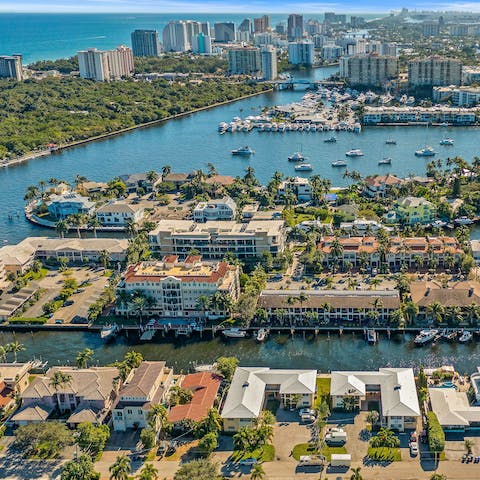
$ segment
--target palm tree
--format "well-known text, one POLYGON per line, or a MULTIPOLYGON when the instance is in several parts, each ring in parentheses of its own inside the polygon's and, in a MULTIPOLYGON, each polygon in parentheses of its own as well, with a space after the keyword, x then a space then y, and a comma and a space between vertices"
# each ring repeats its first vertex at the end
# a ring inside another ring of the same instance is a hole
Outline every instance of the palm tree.
POLYGON ((6 361, 6 357, 8 352, 7 348, 1 345, 0 346, 0 361, 1 359, 4 363, 6 361))
POLYGON ((146 463, 142 469, 138 478, 138 480, 157 480, 158 478, 158 469, 154 467, 155 466, 151 463, 146 463))
POLYGON ((110 473, 110 480, 129 480, 129 474, 132 472, 131 461, 126 455, 122 455, 117 457, 115 463, 111 465, 109 469, 110 473))
POLYGON ((196 303, 196 309, 201 311, 202 312, 202 316, 205 317, 206 315, 207 310, 212 306, 212 298, 205 295, 201 295, 203 296, 198 297, 196 303))
POLYGON ((418 305, 411 301, 407 301, 409 302, 406 302, 403 308, 404 313, 409 324, 413 322, 413 321, 416 317, 418 315, 419 311, 418 305))
POLYGON ((110 253, 106 250, 102 250, 99 254, 99 259, 104 269, 106 269, 111 260, 110 253))
POLYGON ((68 233, 69 229, 69 225, 68 225, 67 221, 63 220, 58 220, 55 225, 55 229, 59 235, 60 238, 64 238, 65 234, 68 233))
POLYGON ((58 369, 53 375, 50 380, 50 386, 55 390, 57 399, 57 403, 60 408, 59 393, 59 389, 65 386, 71 382, 72 376, 58 369))
POLYGON ((93 230, 94 237, 97 238, 97 228, 101 226, 101 224, 96 216, 92 216, 91 218, 90 216, 87 222, 87 227, 92 230, 93 230))
POLYGON ((76 227, 77 231, 78 238, 81 238, 81 234, 80 229, 85 223, 86 219, 85 215, 78 213, 74 213, 76 214, 69 215, 67 218, 68 223, 71 225, 76 227))
POLYGON ((148 414, 148 425, 155 430, 163 430, 168 424, 168 415, 167 411, 163 405, 159 404, 154 404, 156 405, 152 405, 148 414))
POLYGON ((157 172, 153 170, 152 170, 146 173, 146 179, 153 184, 158 178, 159 176, 157 172))
POLYGON ((90 361, 94 354, 93 350, 89 348, 85 348, 85 349, 79 352, 78 353, 76 359, 76 364, 78 368, 87 368, 88 364, 89 360, 90 361))
POLYGON ((253 467, 250 473, 250 476, 251 480, 263 480, 265 477, 265 472, 261 464, 260 463, 256 463, 253 467))
POLYGON ((445 313, 445 309, 442 304, 437 301, 436 301, 428 305, 426 309, 426 313, 430 316, 432 320, 438 323, 441 323, 444 315, 445 313))
POLYGON ((125 224, 125 232, 133 239, 135 236, 137 232, 137 226, 134 220, 132 219, 126 219, 125 224))
POLYGON ((354 468, 349 469, 353 472, 350 478, 350 480, 363 480, 363 478, 360 472, 361 471, 361 467, 357 467, 355 468, 354 468))
POLYGON ((10 352, 14 354, 14 361, 16 364, 17 360, 17 353, 22 352, 20 351, 25 351, 25 349, 24 345, 19 343, 18 341, 15 341, 8 344, 7 347, 8 352, 10 352))
POLYGON ((172 170, 171 166, 167 165, 164 165, 162 168, 162 177, 165 177, 170 174, 172 170))
POLYGON ((145 308, 147 304, 147 298, 142 292, 138 291, 133 293, 133 298, 130 302, 133 308, 133 312, 139 315, 140 319, 141 322, 142 320, 142 315, 145 308))

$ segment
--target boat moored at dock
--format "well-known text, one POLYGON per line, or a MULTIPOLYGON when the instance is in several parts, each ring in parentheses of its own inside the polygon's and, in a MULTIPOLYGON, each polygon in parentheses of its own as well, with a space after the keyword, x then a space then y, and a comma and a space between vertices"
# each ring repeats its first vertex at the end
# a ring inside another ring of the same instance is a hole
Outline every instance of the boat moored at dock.
POLYGON ((439 332, 438 330, 434 329, 429 329, 427 330, 423 330, 415 337, 414 341, 415 345, 420 346, 422 346, 434 341, 439 332))
POLYGON ((227 338, 245 338, 247 334, 246 330, 243 330, 239 328, 231 328, 223 330, 223 335, 227 338))

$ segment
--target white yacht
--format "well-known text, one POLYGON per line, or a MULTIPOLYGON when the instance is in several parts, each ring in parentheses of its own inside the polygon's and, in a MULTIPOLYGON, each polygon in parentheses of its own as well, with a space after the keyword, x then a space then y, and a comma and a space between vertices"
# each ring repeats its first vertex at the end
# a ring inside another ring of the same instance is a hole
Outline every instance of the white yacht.
POLYGON ((397 141, 393 139, 387 139, 385 143, 388 145, 396 145, 397 143, 397 141))
POLYGON ((235 328, 231 328, 223 330, 223 335, 228 338, 243 338, 246 336, 247 332, 244 330, 234 327, 235 328))
POLYGON ((302 162, 307 159, 306 158, 301 152, 295 152, 294 154, 288 157, 288 161, 293 162, 302 162))
POLYGON ((430 329, 426 330, 423 330, 415 337, 414 341, 415 345, 422 346, 429 343, 433 341, 439 332, 435 329, 430 329))
POLYGON ((454 223, 458 224, 459 225, 470 225, 474 223, 474 220, 471 219, 465 216, 464 216, 454 219, 454 223))
POLYGON ((392 160, 389 156, 388 158, 384 158, 378 161, 378 165, 391 165, 392 161, 392 160))
POLYGON ((119 328, 117 324, 112 324, 110 325, 105 325, 102 329, 100 333, 100 338, 103 340, 109 340, 115 337, 119 332, 119 328))
POLYGON ((431 146, 425 146, 425 147, 419 150, 415 151, 415 156, 424 157, 430 157, 436 155, 436 153, 431 146))
POLYGON ((332 137, 334 136, 330 137, 324 140, 324 143, 336 143, 337 141, 336 137, 332 137))
POLYGON ((454 140, 450 138, 444 138, 446 139, 442 139, 439 143, 443 146, 453 146, 454 144, 454 140))
POLYGON ((255 153, 253 149, 252 150, 249 146, 246 146, 239 148, 231 151, 232 155, 243 156, 249 156, 255 153))
POLYGON ((331 164, 332 167, 345 167, 347 166, 347 162, 343 160, 336 160, 338 161, 333 161, 331 164))
POLYGON ((345 155, 348 157, 359 157, 364 155, 363 152, 359 149, 352 149, 348 151, 347 151, 345 155))
POLYGON ((309 163, 304 163, 297 165, 294 167, 295 171, 312 171, 313 169, 312 165, 309 163))
POLYGON ((269 332, 269 330, 265 328, 260 328, 257 333, 256 340, 257 342, 262 343, 266 338, 269 332))
POLYGON ((461 343, 467 343, 472 340, 473 335, 472 334, 470 331, 466 330, 464 330, 458 340, 461 343))

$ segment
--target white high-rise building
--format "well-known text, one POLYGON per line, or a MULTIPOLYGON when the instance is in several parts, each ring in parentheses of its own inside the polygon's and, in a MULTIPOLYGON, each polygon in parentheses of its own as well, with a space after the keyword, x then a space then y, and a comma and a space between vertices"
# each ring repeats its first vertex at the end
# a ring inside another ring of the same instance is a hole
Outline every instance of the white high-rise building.
POLYGON ((340 60, 340 76, 348 80, 351 85, 368 86, 374 86, 381 87, 391 80, 397 78, 398 74, 398 58, 373 54, 371 55, 359 55, 342 57, 340 60))
POLYGON ((289 43, 288 48, 288 59, 290 64, 297 65, 306 65, 310 66, 314 64, 314 46, 313 42, 309 41, 301 41, 299 42, 293 42, 289 43))
POLYGON ((233 48, 228 51, 229 73, 236 75, 250 75, 257 76, 261 75, 262 71, 260 52, 260 48, 246 47, 239 47, 233 48))
POLYGON ((110 81, 131 75, 134 69, 133 56, 132 50, 125 46, 119 46, 116 50, 101 51, 94 48, 77 52, 79 64, 80 76, 86 79, 90 79, 98 81, 110 81))
POLYGON ((23 78, 22 63, 22 59, 21 55, 14 55, 10 56, 0 56, 0 78, 12 78, 16 80, 21 81, 23 78))
POLYGON ((187 22, 183 21, 170 21, 163 30, 162 34, 164 49, 165 52, 183 52, 187 51, 191 48, 188 35, 191 31, 191 28, 187 33, 187 22))
POLYGON ((277 62, 277 55, 275 47, 271 45, 266 45, 261 48, 260 52, 261 58, 261 64, 263 75, 264 80, 274 80, 278 77, 277 62))

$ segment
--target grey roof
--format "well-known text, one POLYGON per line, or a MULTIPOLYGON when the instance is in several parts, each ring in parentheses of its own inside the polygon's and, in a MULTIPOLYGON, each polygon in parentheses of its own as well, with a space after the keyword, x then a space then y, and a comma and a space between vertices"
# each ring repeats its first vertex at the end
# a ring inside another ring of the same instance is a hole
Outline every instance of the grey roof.
POLYGON ((21 409, 12 416, 12 421, 17 422, 34 422, 45 421, 53 410, 53 407, 41 404, 32 406, 28 406, 21 409))

